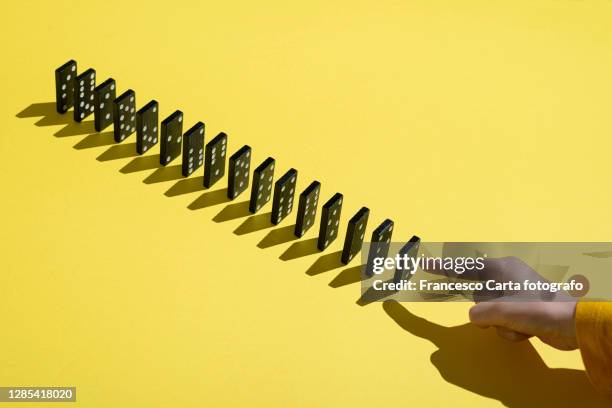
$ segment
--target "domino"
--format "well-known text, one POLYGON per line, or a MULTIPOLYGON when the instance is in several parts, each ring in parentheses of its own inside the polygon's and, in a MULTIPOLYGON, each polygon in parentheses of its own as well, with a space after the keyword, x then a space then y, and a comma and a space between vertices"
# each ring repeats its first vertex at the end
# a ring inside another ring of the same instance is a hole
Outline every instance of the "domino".
POLYGON ((228 189, 227 193, 228 197, 233 200, 245 190, 248 188, 250 174, 251 148, 246 144, 229 158, 229 166, 228 189))
POLYGON ((122 94, 113 101, 114 138, 117 143, 121 142, 124 140, 135 131, 136 122, 135 115, 135 108, 136 104, 135 97, 135 93, 133 90, 129 89, 122 94))
POLYGON ((367 207, 362 207, 348 222, 347 230, 342 253, 341 258, 341 263, 348 264, 361 249, 363 242, 370 211, 367 207))
POLYGON ((313 226, 316 214, 321 184, 317 181, 313 181, 299 196, 298 210, 295 227, 294 236, 301 237, 313 226))
POLYGON ((276 225, 280 223, 285 217, 291 213, 293 205, 294 193, 297 180, 297 170, 291 168, 280 178, 275 182, 271 218, 272 224, 276 225))
POLYGON ((103 130, 111 124, 113 123, 113 107, 112 103, 116 97, 116 86, 114 78, 109 78, 94 89, 94 121, 95 129, 98 133, 103 130))
POLYGON ((249 206, 249 211, 254 214, 264 205, 270 200, 273 179, 274 175, 275 161, 272 157, 268 157, 254 170, 250 201, 249 206))
POLYGON ((138 154, 143 154, 157 144, 158 140, 158 101, 152 100, 136 112, 136 121, 137 141, 136 148, 138 154))
POLYGON ((319 250, 324 250, 337 238, 343 199, 343 194, 337 193, 323 205, 322 210, 321 220, 317 246, 319 250))
POLYGON ((204 169, 204 178, 203 183, 206 188, 209 188, 224 176, 225 172, 225 160, 226 154, 227 136, 225 133, 221 132, 212 140, 206 145, 206 159, 204 169))
POLYGON ((179 110, 177 110, 161 122, 160 149, 160 164, 165 166, 178 157, 181 153, 181 148, 183 129, 183 113, 179 110))
POLYGON ((85 118, 94 112, 94 93, 96 81, 95 76, 95 70, 90 68, 76 77, 74 97, 74 120, 80 122, 85 118))
MULTIPOLYGON (((418 255, 418 250, 420 243, 420 239, 418 236, 414 236, 398 251, 398 257, 402 258, 406 255, 411 258, 418 255)), ((410 279, 415 271, 411 271, 408 269, 401 268, 397 268, 394 275, 393 282, 398 283, 402 280, 410 280, 410 279)))
POLYGON ((366 271, 366 276, 373 276, 373 266, 375 258, 386 258, 388 254, 391 239, 394 226, 394 222, 390 219, 386 219, 372 232, 371 243, 369 250, 366 271))
POLYGON ((68 109, 74 105, 74 91, 77 73, 77 64, 75 60, 70 60, 55 70, 56 100, 56 108, 58 113, 65 113, 68 109))
POLYGON ((203 160, 203 152, 204 140, 205 126, 203 122, 198 122, 186 132, 183 137, 182 175, 186 177, 193 173, 197 169, 202 166, 203 160))

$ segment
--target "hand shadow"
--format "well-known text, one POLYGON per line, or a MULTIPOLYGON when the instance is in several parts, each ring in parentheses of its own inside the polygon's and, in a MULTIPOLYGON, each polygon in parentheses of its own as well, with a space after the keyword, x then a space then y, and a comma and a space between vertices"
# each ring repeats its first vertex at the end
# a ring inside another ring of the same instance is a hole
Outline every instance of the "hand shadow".
POLYGON ((540 407, 609 407, 612 401, 597 393, 589 383, 585 371, 570 369, 555 369, 547 367, 533 346, 529 341, 514 343, 503 340, 491 329, 481 329, 471 324, 449 327, 441 326, 414 315, 396 301, 390 300, 383 303, 384 310, 400 327, 412 334, 430 341, 439 348, 431 356, 431 361, 446 381, 480 395, 498 400, 509 408, 540 407))

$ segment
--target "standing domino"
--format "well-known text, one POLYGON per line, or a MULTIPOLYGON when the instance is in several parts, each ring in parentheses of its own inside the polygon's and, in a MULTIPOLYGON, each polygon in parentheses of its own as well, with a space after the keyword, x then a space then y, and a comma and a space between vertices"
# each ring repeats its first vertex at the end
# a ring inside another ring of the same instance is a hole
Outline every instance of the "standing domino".
POLYGON ((95 130, 99 132, 101 131, 113 123, 113 106, 112 102, 116 99, 116 86, 114 78, 109 78, 101 84, 96 87, 94 91, 94 118, 95 130))
POLYGON ((294 195, 297 179, 297 170, 291 168, 275 183, 271 219, 272 224, 276 225, 280 223, 285 217, 291 213, 293 204, 294 195))
POLYGON ((205 126, 203 122, 198 122, 184 134, 183 139, 182 173, 183 176, 187 177, 202 165, 203 161, 203 151, 205 126))
POLYGON ((74 95, 77 72, 77 64, 75 60, 70 60, 55 70, 56 100, 56 108, 58 113, 65 113, 68 109, 74 105, 74 95))
POLYGON ((321 184, 317 181, 313 181, 299 196, 298 210, 295 227, 294 236, 301 237, 313 226, 316 214, 321 184))
POLYGON ((269 157, 261 163, 254 171, 249 208, 250 213, 255 213, 270 200, 274 174, 275 160, 271 157, 269 157))
POLYGON ((122 94, 113 101, 114 138, 117 143, 121 142, 135 131, 136 122, 135 113, 136 100, 135 99, 135 94, 133 90, 129 89, 122 94))
POLYGON ((137 143, 136 148, 138 154, 142 154, 151 149, 158 141, 158 101, 152 100, 139 110, 136 115, 137 129, 137 143))
POLYGON ((229 164, 228 187, 227 194, 229 198, 233 200, 245 190, 248 188, 250 171, 251 153, 251 148, 246 144, 229 158, 229 164))
POLYGON ((74 121, 81 122, 86 117, 94 112, 94 93, 96 81, 95 76, 96 76, 94 69, 90 68, 76 77, 76 80, 74 96, 74 121))
POLYGON ((394 225, 393 221, 389 219, 385 219, 372 233, 371 242, 368 253, 368 258, 365 272, 366 276, 373 276, 374 258, 387 258, 394 225))
POLYGON ((177 110, 161 122, 160 151, 160 164, 165 166, 181 154, 181 148, 183 125, 183 113, 179 110, 177 110))
POLYGON ((225 173, 225 163, 227 140, 227 136, 225 133, 221 132, 212 140, 206 145, 206 154, 203 185, 207 188, 209 188, 222 178, 225 173))
POLYGON ((317 246, 319 250, 324 250, 335 240, 338 234, 338 229, 342 206, 343 198, 343 194, 337 193, 323 205, 322 210, 321 220, 317 246))
POLYGON ((341 258, 341 260, 344 264, 348 264, 361 249, 362 246, 370 210, 366 207, 362 207, 348 222, 347 230, 341 258))
MULTIPOLYGON (((420 239, 418 236, 414 236, 398 251, 398 257, 403 258, 406 254, 409 258, 413 258, 418 255, 418 251, 420 243, 420 239)), ((402 280, 410 280, 410 279, 416 271, 416 270, 413 271, 408 269, 400 268, 398 264, 394 275, 393 282, 398 283, 402 280)))

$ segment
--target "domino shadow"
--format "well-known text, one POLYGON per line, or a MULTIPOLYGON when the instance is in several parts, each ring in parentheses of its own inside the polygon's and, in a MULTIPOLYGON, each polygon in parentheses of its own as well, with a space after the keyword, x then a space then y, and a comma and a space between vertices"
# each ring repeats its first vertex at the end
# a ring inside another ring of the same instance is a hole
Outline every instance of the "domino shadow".
POLYGON ((82 135, 95 133, 96 132, 93 119, 88 121, 78 122, 72 121, 62 128, 53 135, 59 138, 66 137, 82 135))
POLYGON ((222 204, 227 202, 230 200, 227 196, 227 188, 217 189, 219 190, 207 191, 203 193, 203 194, 190 204, 188 205, 188 209, 192 210, 196 210, 222 204))
POLYGON ((249 201, 242 201, 244 202, 233 203, 228 205, 221 210, 212 220, 218 223, 224 222, 248 216, 250 214, 249 207, 249 201))
POLYGON ((332 253, 331 253, 320 256, 309 268, 305 273, 310 276, 314 276, 342 267, 341 256, 342 251, 337 251, 332 253))
POLYGON ((143 181, 143 183, 148 184, 178 180, 184 177, 182 174, 182 165, 172 165, 158 168, 146 178, 143 181))
POLYGON ((204 190, 203 181, 203 176, 197 176, 199 177, 186 178, 177 182, 169 189, 164 193, 168 197, 172 197, 204 190))
MULTIPOLYGON (((357 305, 362 306, 366 306, 370 304, 375 302, 380 301, 388 297, 396 294, 398 292, 395 290, 377 290, 373 287, 369 287, 366 291, 362 293, 361 297, 356 301, 357 305)), ((382 283, 389 283, 393 282, 393 279, 390 279, 382 283)))
MULTIPOLYGON (((387 300, 382 304, 383 310, 398 326, 409 334, 430 341, 437 349, 430 357, 431 362, 445 381, 476 394, 500 401, 502 405, 512 408, 547 407, 612 407, 612 398, 596 393, 589 383, 585 372, 581 370, 548 367, 530 341, 516 343, 501 339, 493 329, 481 329, 470 323, 457 326, 445 327, 417 316, 396 301, 387 300)), ((398 364, 408 366, 414 363, 409 351, 397 354, 398 364)))
POLYGON ((294 234, 295 230, 295 225, 290 225, 284 227, 278 228, 271 231, 257 244, 257 247, 263 249, 278 245, 292 241, 296 240, 299 238, 294 234))
POLYGON ((102 162, 115 160, 128 158, 133 157, 138 155, 136 148, 136 142, 130 143, 113 145, 104 152, 99 156, 97 158, 98 161, 102 162))
POLYGON ((262 230, 275 226, 271 222, 271 212, 249 216, 237 229, 233 231, 235 235, 243 235, 262 230))
POLYGON ((113 145, 116 143, 114 139, 114 131, 110 131, 106 132, 98 133, 93 133, 88 135, 72 147, 77 150, 81 150, 98 147, 109 146, 113 145))
POLYGON ((368 278, 363 275, 363 269, 365 265, 364 264, 345 269, 338 274, 328 285, 333 288, 337 288, 360 282, 368 278))
POLYGON ((284 253, 280 255, 279 259, 286 261, 295 259, 306 256, 315 254, 320 252, 317 245, 318 238, 313 238, 307 240, 299 241, 292 244, 284 253))
POLYGON ((143 156, 137 157, 132 160, 119 171, 122 173, 127 174, 142 171, 148 170, 155 169, 161 166, 159 162, 160 158, 158 153, 157 155, 143 156))
POLYGON ((46 126, 66 125, 72 123, 72 113, 68 112, 65 114, 61 114, 57 112, 55 102, 47 102, 43 103, 36 103, 32 104, 15 115, 19 118, 24 118, 43 117, 34 124, 39 127, 46 126))

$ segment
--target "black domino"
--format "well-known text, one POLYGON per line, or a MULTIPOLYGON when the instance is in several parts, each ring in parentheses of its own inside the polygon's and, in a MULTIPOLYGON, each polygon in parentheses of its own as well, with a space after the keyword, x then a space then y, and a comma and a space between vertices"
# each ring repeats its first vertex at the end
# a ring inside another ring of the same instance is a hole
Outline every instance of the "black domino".
POLYGON ((270 200, 274 174, 275 161, 272 157, 268 157, 254 170, 250 201, 249 206, 249 210, 251 213, 255 213, 270 200))
POLYGON ((313 181, 299 196, 298 210, 297 215, 294 233, 297 237, 302 237, 314 224, 317 208, 321 184, 317 181, 313 181))
POLYGON ((234 199, 248 188, 250 175, 251 149, 248 145, 245 145, 229 158, 228 190, 227 193, 229 199, 234 199))
POLYGON ((182 175, 186 177, 202 166, 203 160, 203 153, 205 126, 203 122, 198 122, 184 134, 183 139, 182 171, 182 175))
POLYGON ((388 254, 389 248, 394 226, 394 222, 390 219, 386 219, 374 230, 372 234, 370 247, 369 247, 366 271, 366 276, 372 276, 373 274, 374 258, 386 258, 388 254))
POLYGON ((343 194, 337 193, 323 205, 322 210, 321 220, 317 246, 319 250, 324 250, 335 240, 338 234, 339 222, 341 213, 343 198, 343 194))
POLYGON ((273 202, 272 207, 271 220, 272 224, 276 225, 280 223, 285 217, 291 213, 293 206, 294 193, 297 181, 297 170, 292 168, 276 181, 274 188, 273 202))
POLYGON ((133 90, 129 89, 122 94, 113 101, 114 138, 116 142, 121 142, 134 132, 136 128, 136 120, 135 109, 136 105, 135 94, 133 90))
POLYGON ((74 120, 80 122, 85 118, 94 112, 94 93, 96 81, 96 74, 94 69, 90 68, 76 77, 76 80, 74 92, 74 120))
POLYGON ((341 260, 344 264, 348 264, 361 249, 363 242, 368 219, 370 211, 367 207, 362 207, 348 222, 347 230, 342 253, 341 260))
POLYGON ((179 110, 177 110, 161 122, 160 149, 160 164, 165 166, 176 158, 180 156, 181 152, 183 125, 183 113, 179 110))
POLYGON ((225 162, 227 142, 227 136, 225 133, 221 132, 206 145, 206 155, 203 185, 208 189, 224 176, 225 172, 225 162))
POLYGON ((94 118, 95 130, 99 132, 103 130, 111 124, 113 123, 113 102, 116 97, 116 84, 114 78, 109 78, 101 84, 96 87, 94 91, 94 118))
MULTIPOLYGON (((413 258, 417 256, 420 243, 420 239, 418 236, 414 236, 398 251, 398 257, 403 258, 406 254, 409 258, 413 258)), ((397 283, 403 280, 409 280, 416 271, 411 271, 410 269, 406 269, 398 267, 395 272, 394 276, 393 281, 397 283)), ((412 262, 407 264, 412 265, 412 262)))
POLYGON ((75 60, 70 60, 55 70, 56 100, 56 108, 58 113, 65 113, 68 109, 74 105, 74 95, 77 72, 77 64, 75 60))
POLYGON ((158 129, 158 101, 152 100, 140 109, 137 111, 136 118, 137 142, 136 147, 138 154, 143 154, 149 150, 158 143, 158 138, 159 134, 158 129))

